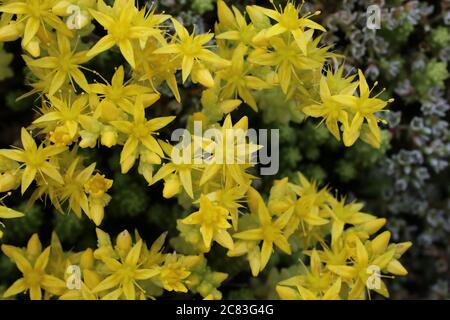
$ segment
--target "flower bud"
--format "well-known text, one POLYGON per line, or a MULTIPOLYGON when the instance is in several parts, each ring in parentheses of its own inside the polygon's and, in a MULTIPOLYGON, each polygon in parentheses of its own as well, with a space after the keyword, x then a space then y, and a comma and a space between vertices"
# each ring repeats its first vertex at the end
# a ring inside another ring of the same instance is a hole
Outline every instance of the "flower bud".
POLYGON ((122 231, 117 237, 116 242, 117 248, 120 250, 124 250, 122 251, 127 252, 131 249, 132 245, 132 239, 130 233, 126 230, 122 231))
POLYGON ((81 140, 79 146, 82 148, 94 148, 96 147, 98 135, 85 130, 83 130, 80 132, 81 140))
POLYGON ((109 126, 105 126, 102 131, 101 136, 101 144, 109 148, 117 144, 118 133, 117 132, 113 127, 109 126))
POLYGON ((10 191, 18 187, 18 186, 20 182, 17 176, 17 175, 14 174, 10 172, 6 172, 2 174, 0 174, 0 193, 2 193, 10 191))
POLYGON ((5 42, 18 40, 17 39, 22 35, 23 31, 23 24, 19 23, 11 23, 7 25, 0 28, 0 42, 5 42))
POLYGON ((163 197, 167 199, 169 199, 175 196, 181 192, 181 184, 177 175, 173 174, 170 176, 165 180, 163 192, 163 197))
POLYGON ((36 37, 33 38, 33 39, 26 44, 24 45, 23 41, 22 43, 22 47, 32 56, 36 58, 40 56, 40 40, 36 37))
POLYGON ((33 234, 31 238, 29 240, 27 244, 27 251, 31 256, 36 257, 40 255, 42 251, 42 245, 39 238, 37 234, 33 234))

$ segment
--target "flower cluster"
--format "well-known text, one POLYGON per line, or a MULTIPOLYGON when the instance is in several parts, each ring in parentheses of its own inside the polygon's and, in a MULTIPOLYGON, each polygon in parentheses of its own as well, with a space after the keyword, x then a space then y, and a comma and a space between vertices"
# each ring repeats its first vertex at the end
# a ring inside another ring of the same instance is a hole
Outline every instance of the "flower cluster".
POLYGON ((164 233, 148 247, 136 230, 134 243, 129 232, 125 230, 117 236, 115 243, 111 243, 110 235, 97 228, 98 248, 90 248, 80 252, 64 252, 58 237, 55 232, 52 236, 51 245, 44 249, 36 233, 29 240, 26 248, 20 248, 8 245, 2 245, 3 253, 13 260, 21 272, 23 276, 8 288, 4 293, 4 297, 10 297, 26 291, 33 300, 44 298, 57 297, 62 300, 109 300, 126 299, 131 300, 152 298, 160 295, 165 291, 185 292, 189 290, 198 291, 206 298, 220 299, 221 295, 219 291, 212 289, 226 279, 227 275, 215 272, 211 273, 210 290, 198 290, 200 284, 204 285, 193 272, 207 271, 203 256, 187 256, 174 253, 162 253, 166 235, 164 233))
MULTIPOLYGON (((450 295, 447 281, 449 254, 446 244, 449 236, 450 222, 448 215, 448 187, 443 176, 448 175, 449 142, 448 105, 448 69, 450 41, 449 33, 448 6, 444 1, 431 2, 414 0, 380 3, 381 17, 381 30, 366 30, 367 7, 374 3, 366 0, 352 0, 344 2, 337 2, 321 22, 331 31, 326 34, 325 41, 330 44, 339 41, 338 50, 347 56, 348 69, 358 67, 364 70, 367 78, 378 78, 388 88, 387 92, 396 96, 396 102, 392 106, 396 111, 384 115, 390 129, 385 135, 391 140, 392 148, 383 160, 382 156, 367 173, 373 183, 363 182, 365 194, 357 193, 358 197, 367 197, 368 205, 382 215, 389 216, 389 227, 395 239, 406 238, 416 240, 424 249, 409 257, 410 275, 405 283, 398 286, 396 298, 411 296, 407 289, 412 286, 417 287, 415 295, 425 298, 446 298, 450 295), (434 271, 424 275, 420 272, 424 267, 434 271)), ((350 159, 346 159, 343 168, 350 168, 350 159)))
MULTIPOLYGON (((246 115, 234 122, 230 114, 243 104, 257 112, 264 92, 275 91, 305 117, 319 118, 335 138, 350 148, 359 138, 377 149, 381 146, 380 113, 390 103, 373 94, 362 72, 345 78, 343 68, 331 69, 328 64, 339 57, 320 44, 325 28, 311 19, 321 12, 301 15, 301 8, 290 1, 283 7, 247 6, 245 12, 217 0, 219 22, 214 33, 190 31, 176 18, 156 12, 156 8, 140 8, 132 0, 116 0, 110 7, 101 0, 77 2, 75 13, 71 1, 53 0, 6 1, 1 7, 0 42, 21 39, 24 60, 31 74, 29 95, 40 95, 39 114, 30 126, 21 130, 22 148, 0 149, 0 192, 10 192, 19 188, 24 196, 31 187, 36 188, 29 198, 30 204, 47 199, 61 213, 70 212, 80 217, 84 214, 98 226, 102 223, 112 198, 108 193, 115 183, 82 156, 83 149, 121 149, 118 163, 122 176, 135 169, 150 186, 164 180, 163 198, 176 197, 191 214, 178 221, 179 241, 191 244, 194 254, 162 253, 165 233, 149 248, 136 232, 135 243, 128 232, 120 233, 114 246, 105 232, 97 229, 98 249, 75 253, 63 251, 55 234, 50 247, 43 249, 36 235, 32 237, 26 249, 3 245, 2 249, 24 275, 5 291, 6 298, 27 290, 31 299, 58 297, 62 299, 138 299, 159 296, 162 290, 199 293, 205 298, 222 298, 217 288, 227 275, 209 269, 202 254, 213 250, 214 241, 225 248, 229 257, 246 256, 255 277, 268 266, 275 247, 290 256, 294 249, 311 253, 311 268, 316 269, 324 262, 329 281, 318 287, 300 282, 297 295, 282 287, 280 297, 321 298, 363 298, 367 268, 374 266, 387 273, 405 275, 406 271, 397 260, 410 244, 389 244, 389 233, 370 239, 384 224, 385 220, 360 212, 362 205, 333 197, 327 189, 321 189, 301 175, 298 186, 284 179, 275 182, 267 204, 253 186, 256 162, 250 160, 261 147, 248 139, 230 138, 228 132, 234 131, 245 137, 250 125, 246 115), (163 91, 167 88, 179 103, 183 101, 179 86, 190 81, 204 88, 201 94, 202 111, 193 113, 188 119, 188 129, 200 122, 202 129, 214 129, 215 139, 195 136, 195 131, 179 145, 173 145, 160 136, 176 117, 167 113, 154 116, 163 91), (105 53, 118 54, 123 62, 114 69, 111 79, 87 67, 105 53), (77 266, 81 269, 79 288, 72 289, 66 271, 67 266, 77 266), (352 289, 347 296, 341 290, 345 285, 352 289), (184 154, 180 163, 179 151, 184 154), (96 34, 95 27, 103 29, 96 34)), ((1 207, 0 218, 20 217, 20 213, 1 207)), ((387 289, 382 285, 377 291, 387 297, 387 289)))

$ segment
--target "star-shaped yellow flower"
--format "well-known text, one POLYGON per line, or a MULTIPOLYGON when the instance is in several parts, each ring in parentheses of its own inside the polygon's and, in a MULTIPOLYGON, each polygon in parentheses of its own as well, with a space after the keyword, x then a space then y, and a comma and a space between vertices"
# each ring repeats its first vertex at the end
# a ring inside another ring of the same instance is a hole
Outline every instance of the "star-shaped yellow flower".
POLYGON ((227 230, 232 227, 228 220, 231 219, 230 212, 226 209, 220 206, 214 204, 203 194, 200 199, 200 210, 194 213, 182 220, 182 223, 192 225, 200 225, 200 231, 202 235, 203 241, 206 247, 210 248, 213 240, 217 242, 224 247, 231 249, 233 248, 233 241, 227 230))
MULTIPOLYGON (((40 249, 40 243, 36 235, 30 239, 31 247, 37 247, 37 257, 33 262, 25 255, 23 253, 21 249, 8 245, 2 245, 2 250, 8 257, 14 261, 18 269, 22 272, 23 276, 11 285, 4 294, 4 297, 9 297, 14 296, 29 289, 29 295, 31 300, 42 300, 42 289, 50 293, 56 294, 65 288, 66 286, 65 282, 47 273, 46 270, 49 260, 50 252, 50 247, 47 247, 41 254, 40 249)), ((30 249, 30 242, 28 246, 30 249)))

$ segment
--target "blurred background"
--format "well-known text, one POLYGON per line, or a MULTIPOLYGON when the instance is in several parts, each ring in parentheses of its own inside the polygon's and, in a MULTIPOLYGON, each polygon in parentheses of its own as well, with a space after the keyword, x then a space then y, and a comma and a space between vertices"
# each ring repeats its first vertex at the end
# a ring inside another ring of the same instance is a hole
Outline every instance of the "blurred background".
MULTIPOLYGON (((388 218, 387 228, 392 232, 394 242, 411 241, 415 244, 401 260, 410 273, 406 277, 387 283, 393 299, 450 299, 449 285, 450 241, 450 147, 449 114, 450 4, 449 0, 424 1, 342 0, 326 1, 310 0, 303 7, 304 13, 321 10, 322 14, 316 18, 329 30, 322 40, 323 45, 333 45, 333 51, 344 55, 346 72, 355 73, 358 67, 362 69, 370 82, 379 81, 379 89, 385 87, 384 96, 396 98, 390 112, 382 115, 386 119, 381 150, 376 150, 361 142, 349 149, 342 147, 325 128, 316 128, 317 124, 310 120, 305 123, 295 109, 295 105, 286 105, 275 93, 265 92, 259 104, 262 111, 258 114, 250 113, 250 126, 262 128, 281 128, 281 160, 279 176, 262 179, 259 189, 269 188, 273 179, 293 175, 298 171, 347 195, 350 200, 356 198, 366 204, 365 211, 388 218), (375 4, 381 8, 381 30, 367 30, 367 7, 375 4)), ((168 201, 162 198, 161 185, 149 188, 141 176, 134 173, 122 176, 118 164, 120 148, 108 150, 83 150, 83 155, 114 179, 114 186, 110 192, 113 199, 106 212, 103 228, 114 235, 126 228, 131 232, 137 225, 143 238, 154 239, 163 231, 169 230, 169 235, 176 236, 176 219, 187 214, 177 200, 168 201)), ((17 101, 17 98, 30 90, 28 86, 29 73, 24 67, 19 42, 0 44, 0 149, 19 142, 20 127, 29 125, 35 116, 39 101, 38 95, 17 101)), ((66 250, 80 250, 96 244, 94 225, 86 219, 77 219, 75 215, 63 215, 39 203, 27 210, 21 197, 13 196, 7 203, 26 212, 25 218, 8 221, 3 243, 23 246, 33 233, 38 233, 44 243, 48 244, 52 229, 56 231, 66 250)), ((208 256, 212 268, 231 275, 221 289, 225 298, 246 299, 277 298, 268 294, 279 280, 289 277, 293 263, 293 258, 280 255, 271 260, 272 267, 258 279, 251 279, 245 259, 234 259, 232 264, 223 265, 224 252, 218 252, 208 256)), ((159 10, 175 16, 189 26, 196 26, 196 32, 213 31, 216 15, 215 0, 161 0, 153 2, 159 10)), ((164 91, 165 98, 160 101, 159 109, 178 114, 179 126, 184 126, 188 114, 201 110, 198 89, 187 82, 182 91, 183 105, 179 105, 168 90, 164 91)), ((108 53, 95 58, 89 66, 109 78, 114 70, 109 66, 121 64, 119 55, 108 53)), ((16 277, 17 269, 4 255, 0 255, 0 291, 16 277)), ((241 8, 254 3, 271 6, 269 1, 226 1, 241 8)), ((175 237, 170 243, 175 250, 180 244, 175 237)))

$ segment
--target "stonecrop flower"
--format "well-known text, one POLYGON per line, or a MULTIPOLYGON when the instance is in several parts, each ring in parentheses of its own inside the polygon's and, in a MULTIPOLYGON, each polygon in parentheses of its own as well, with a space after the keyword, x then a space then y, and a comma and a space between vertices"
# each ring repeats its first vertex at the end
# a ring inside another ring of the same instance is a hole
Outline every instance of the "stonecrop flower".
POLYGON ((169 43, 154 51, 155 54, 174 54, 182 59, 182 76, 183 82, 185 82, 193 70, 198 71, 203 71, 197 78, 201 83, 210 85, 212 81, 212 76, 209 70, 203 67, 202 63, 209 63, 218 68, 229 66, 230 62, 222 58, 212 52, 207 44, 213 39, 214 34, 202 34, 200 35, 190 34, 182 24, 175 19, 171 19, 176 32, 177 39, 177 43, 169 43))
MULTIPOLYGON (((139 11, 135 6, 134 1, 130 0, 119 0, 114 2, 113 7, 107 7, 102 1, 98 1, 103 5, 99 6, 99 10, 91 10, 89 11, 96 21, 100 23, 108 33, 96 43, 87 53, 87 57, 92 57, 113 47, 118 46, 123 56, 132 67, 135 68, 135 59, 132 41, 145 41, 147 38, 159 35, 160 31, 157 27, 153 27, 150 25, 146 25, 146 19, 138 19, 139 11)), ((165 19, 164 17, 161 21, 162 23, 165 19)))
POLYGON ((307 45, 313 34, 305 32, 305 28, 326 32, 326 28, 308 18, 321 13, 319 11, 304 17, 300 17, 300 8, 296 7, 290 0, 287 5, 279 10, 274 4, 275 10, 262 7, 256 5, 256 10, 260 11, 265 15, 276 21, 277 23, 268 29, 256 36, 257 37, 269 38, 288 32, 292 35, 299 47, 306 56, 307 54, 307 45))
POLYGON ((158 100, 160 96, 154 93, 152 89, 141 85, 130 83, 125 80, 125 71, 122 65, 118 67, 113 76, 110 84, 95 83, 90 85, 89 91, 91 94, 91 99, 94 92, 101 100, 96 107, 95 115, 105 120, 110 121, 121 117, 124 111, 132 115, 134 111, 133 106, 135 100, 138 95, 142 97, 144 107, 148 107, 158 100))
MULTIPOLYGON (((45 129, 54 127, 53 135, 57 134, 56 130, 59 128, 68 134, 68 142, 72 142, 77 135, 79 131, 80 116, 83 115, 88 107, 88 99, 87 95, 80 95, 73 100, 75 101, 64 101, 54 96, 49 96, 48 106, 43 108, 43 115, 34 121, 33 124, 45 129)), ((56 139, 54 140, 58 141, 60 140, 56 139)))
MULTIPOLYGON (((179 18, 157 13, 156 6, 142 7, 134 0, 117 0, 106 3, 102 0, 11 0, 0 5, 0 42, 21 39, 30 91, 19 98, 33 96, 39 111, 31 126, 21 129, 22 148, 0 149, 0 192, 9 196, 19 187, 23 197, 30 188, 29 206, 41 199, 46 211, 50 205, 61 214, 73 213, 81 226, 87 217, 94 226, 113 227, 109 219, 115 214, 136 218, 139 213, 147 212, 146 220, 158 231, 163 225, 166 230, 148 247, 145 240, 152 235, 124 230, 112 241, 108 233, 96 228, 97 247, 85 246, 82 251, 64 250, 56 232, 52 232, 50 245, 44 249, 37 235, 33 235, 25 248, 2 244, 2 251, 17 267, 23 276, 9 282, 3 297, 13 297, 25 292, 32 299, 90 300, 151 299, 174 292, 221 300, 220 284, 228 277, 257 276, 286 254, 300 261, 289 269, 289 278, 280 280, 274 289, 281 299, 365 299, 374 291, 386 297, 390 294, 384 279, 408 274, 399 259, 412 246, 410 242, 390 243, 390 231, 379 232, 387 220, 365 212, 361 203, 339 196, 328 186, 324 187, 300 173, 276 180, 258 179, 258 152, 264 147, 254 140, 252 126, 272 118, 307 120, 314 117, 348 148, 360 139, 376 148, 381 147, 380 113, 392 101, 373 96, 363 72, 344 77, 344 66, 330 68, 343 58, 321 43, 325 28, 312 20, 319 12, 301 15, 301 7, 292 2, 270 9, 255 5, 247 6, 244 11, 217 0, 218 20, 213 33, 187 29, 179 18), (210 260, 217 256, 216 249, 226 265, 236 257, 244 257, 249 264, 228 274, 210 260), (178 146, 166 140, 166 130, 175 120, 187 128, 178 146), (169 208, 157 201, 153 192, 137 189, 141 181, 149 188, 163 181, 162 197, 179 204, 169 208), (254 124, 244 112, 262 113, 254 124), (108 66, 109 72, 87 69, 92 66, 108 66), (72 17, 70 8, 74 4, 80 9, 72 17), (137 174, 125 177, 131 171, 137 174)), ((5 206, 0 196, 0 219, 20 218, 24 214, 5 206)), ((72 228, 71 222, 54 223, 57 232, 72 228)), ((80 241, 75 248, 91 242, 80 241)))
POLYGON ((358 70, 359 80, 359 89, 360 93, 359 97, 338 95, 335 99, 338 99, 342 104, 351 108, 353 116, 352 120, 349 119, 349 123, 344 123, 345 130, 344 131, 344 143, 348 146, 352 146, 360 134, 362 125, 366 120, 369 127, 371 137, 373 137, 372 141, 374 141, 375 146, 379 146, 381 142, 381 133, 377 123, 381 121, 375 114, 384 110, 388 103, 389 102, 393 102, 393 98, 387 102, 376 97, 371 98, 370 94, 372 90, 370 90, 364 75, 361 70, 358 70))
MULTIPOLYGON (((257 209, 259 228, 239 232, 233 235, 236 239, 255 241, 262 241, 261 254, 260 269, 263 270, 267 264, 272 254, 274 245, 275 245, 287 254, 291 254, 291 249, 286 237, 283 232, 284 229, 289 221, 292 212, 287 212, 283 214, 274 221, 265 203, 259 195, 255 195, 254 200, 258 202, 253 205, 257 206, 257 209)), ((256 192, 255 189, 249 192, 256 192)))
POLYGON ((50 162, 49 159, 65 151, 67 147, 49 146, 45 146, 42 144, 38 147, 35 141, 26 129, 22 128, 21 137, 23 149, 16 149, 12 150, 8 149, 4 149, 0 150, 0 155, 23 164, 21 165, 26 168, 23 169, 21 187, 22 195, 26 191, 38 174, 44 179, 46 177, 54 180, 58 183, 63 184, 64 182, 62 177, 56 165, 50 162))
POLYGON ((199 211, 193 213, 182 220, 182 223, 190 225, 200 225, 200 229, 205 247, 210 248, 213 240, 217 242, 222 246, 230 249, 233 248, 233 241, 227 230, 233 226, 228 221, 230 218, 230 212, 226 209, 220 206, 213 204, 207 197, 202 195, 200 199, 200 206, 199 211))
POLYGON ((140 148, 144 148, 150 152, 149 155, 153 164, 157 164, 161 163, 161 158, 165 155, 154 135, 158 133, 156 132, 171 123, 176 118, 172 116, 158 118, 147 120, 145 117, 145 109, 141 96, 138 96, 133 107, 133 112, 132 119, 128 121, 112 121, 111 124, 120 132, 126 135, 127 139, 122 150, 120 161, 122 169, 122 173, 127 173, 133 166, 139 155, 140 148))
POLYGON ((141 268, 139 264, 139 260, 141 253, 143 243, 141 239, 130 250, 123 261, 119 261, 115 259, 107 257, 100 257, 105 264, 110 275, 97 285, 93 290, 94 293, 99 292, 117 287, 127 300, 135 300, 136 296, 136 280, 146 280, 158 274, 160 270, 154 269, 149 269, 141 268))
POLYGON ((113 186, 113 181, 105 178, 105 176, 97 173, 95 176, 91 176, 89 180, 84 184, 84 190, 89 196, 89 210, 87 214, 90 219, 94 221, 97 226, 101 224, 104 216, 104 209, 111 199, 111 198, 106 192, 113 186))
POLYGON ((256 29, 252 23, 247 23, 244 15, 233 5, 231 10, 223 0, 217 0, 218 12, 218 17, 220 25, 219 28, 221 33, 216 36, 216 39, 223 40, 228 40, 233 41, 247 45, 245 46, 251 45, 253 39, 256 35, 257 32, 256 29))
MULTIPOLYGON (((58 30, 58 32, 67 36, 71 34, 65 23, 53 12, 52 8, 58 2, 55 0, 20 0, 22 1, 17 1, 5 3, 0 6, 0 12, 7 14, 12 14, 21 17, 20 22, 22 25, 22 47, 35 57, 40 56, 40 42, 37 36, 43 36, 52 29, 58 30)), ((19 22, 15 22, 14 25, 19 24, 19 22)))
POLYGON ((205 184, 216 176, 219 172, 223 172, 227 176, 231 177, 235 182, 241 185, 246 185, 251 176, 246 172, 246 168, 251 167, 256 152, 262 147, 247 141, 248 121, 248 117, 243 117, 233 125, 231 117, 228 115, 225 119, 221 128, 213 130, 213 135, 206 144, 203 150, 211 156, 206 159, 206 166, 200 180, 200 186, 205 184))
POLYGON ((14 282, 4 293, 4 297, 8 297, 16 295, 27 290, 31 300, 42 300, 42 289, 48 292, 56 294, 66 287, 65 282, 47 273, 46 269, 48 265, 50 253, 50 247, 47 247, 43 252, 40 240, 36 234, 29 240, 27 248, 26 254, 21 250, 19 248, 7 245, 2 245, 1 248, 5 255, 15 262, 23 277, 14 282), (31 256, 31 259, 26 256, 31 256))
POLYGON ((76 49, 72 49, 70 39, 66 36, 58 32, 56 41, 52 39, 52 41, 57 43, 57 45, 48 49, 49 56, 48 56, 33 60, 28 58, 27 63, 30 67, 41 68, 50 70, 48 77, 51 77, 51 81, 48 88, 48 95, 53 96, 68 80, 73 87, 76 82, 84 91, 88 90, 88 83, 82 71, 81 72, 82 65, 91 59, 86 55, 87 51, 82 51, 76 52, 76 49))
POLYGON ((258 110, 256 101, 252 94, 252 90, 259 90, 271 88, 271 85, 266 83, 265 81, 251 74, 251 67, 243 60, 247 50, 246 46, 240 45, 234 50, 231 60, 231 66, 225 68, 217 73, 217 78, 225 83, 221 86, 220 100, 240 98, 254 110, 258 110))

